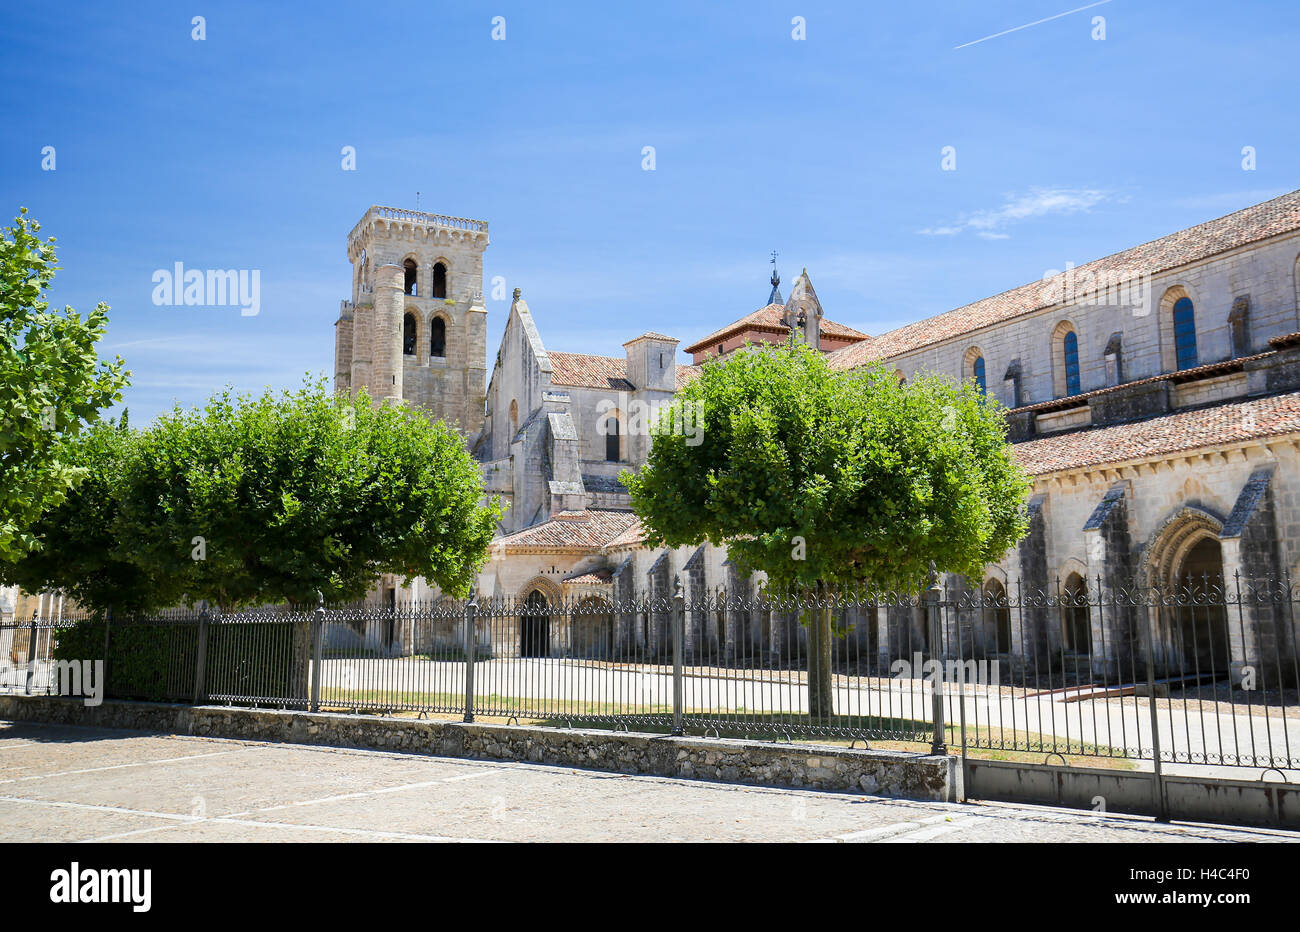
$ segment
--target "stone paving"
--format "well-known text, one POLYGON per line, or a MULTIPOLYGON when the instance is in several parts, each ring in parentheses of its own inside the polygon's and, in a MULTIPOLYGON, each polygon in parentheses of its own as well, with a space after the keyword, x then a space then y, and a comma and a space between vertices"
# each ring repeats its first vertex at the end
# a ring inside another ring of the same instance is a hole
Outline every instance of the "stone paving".
POLYGON ((686 780, 622 775, 545 766, 25 723, 0 723, 0 841, 507 841, 654 842, 721 841, 915 843, 1005 841, 1056 842, 1181 842, 1300 841, 1300 833, 1185 824, 1162 825, 1143 818, 1000 804, 940 804, 811 791, 783 790, 686 780))

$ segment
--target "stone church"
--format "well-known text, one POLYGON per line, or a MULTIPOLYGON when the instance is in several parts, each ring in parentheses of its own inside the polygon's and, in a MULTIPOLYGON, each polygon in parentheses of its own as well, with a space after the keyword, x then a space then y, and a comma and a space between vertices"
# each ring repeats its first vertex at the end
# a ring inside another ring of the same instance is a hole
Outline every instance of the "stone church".
MULTIPOLYGON (((989 604, 1030 591, 1073 594, 1082 607, 1026 604, 1014 626, 1003 608, 953 613, 967 644, 1015 659, 1065 651, 1091 655, 1102 671, 1120 667, 1139 606, 1104 612, 1122 583, 1173 586, 1190 579, 1285 580, 1300 567, 1300 190, 873 337, 827 318, 805 269, 783 299, 775 270, 766 303, 687 347, 660 331, 632 335, 616 356, 550 350, 518 288, 488 373, 482 259, 489 241, 487 222, 372 206, 347 238, 354 283, 336 324, 335 388, 405 401, 457 425, 483 469, 487 490, 509 505, 479 584, 480 595, 519 598, 544 610, 564 602, 605 607, 604 623, 580 633, 558 622, 517 645, 522 654, 575 650, 594 654, 663 645, 663 627, 623 607, 635 599, 668 597, 679 578, 692 602, 711 594, 754 595, 763 579, 739 575, 721 548, 649 549, 617 475, 645 463, 649 442, 643 418, 698 374, 704 362, 752 343, 787 341, 796 332, 839 369, 884 362, 903 380, 923 371, 972 381, 1005 406, 1014 453, 1034 479, 1028 536, 981 580, 946 580, 953 592, 978 586, 989 604)), ((1157 653, 1171 662, 1203 661, 1223 670, 1294 655, 1300 627, 1269 602, 1192 619, 1158 624, 1157 653)), ((718 622, 692 617, 687 626, 687 651, 768 647, 800 635, 795 621, 767 613, 725 610, 718 622)), ((924 643, 926 629, 917 613, 903 607, 854 610, 847 635, 883 662, 924 643)), ((420 579, 405 591, 391 578, 381 587, 389 601, 435 597, 420 579)))

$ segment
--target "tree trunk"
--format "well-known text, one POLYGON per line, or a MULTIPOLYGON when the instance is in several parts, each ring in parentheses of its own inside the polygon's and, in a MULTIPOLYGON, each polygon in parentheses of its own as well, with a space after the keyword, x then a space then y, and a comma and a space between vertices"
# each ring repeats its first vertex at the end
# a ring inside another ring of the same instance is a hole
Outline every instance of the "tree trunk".
MULTIPOLYGON (((826 723, 831 721, 834 713, 833 700, 831 656, 831 608, 819 606, 810 610, 806 616, 808 655, 807 677, 809 714, 816 721, 826 723)), ((828 593, 823 589, 819 589, 814 596, 819 602, 828 599, 828 593)))

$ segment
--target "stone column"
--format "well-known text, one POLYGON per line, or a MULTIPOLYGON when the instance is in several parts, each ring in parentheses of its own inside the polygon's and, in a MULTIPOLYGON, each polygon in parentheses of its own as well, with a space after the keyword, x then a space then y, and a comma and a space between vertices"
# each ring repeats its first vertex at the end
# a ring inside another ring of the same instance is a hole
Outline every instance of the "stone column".
POLYGON ((385 264, 375 271, 372 371, 370 386, 371 398, 401 401, 403 397, 402 329, 404 313, 404 268, 395 264, 385 264))

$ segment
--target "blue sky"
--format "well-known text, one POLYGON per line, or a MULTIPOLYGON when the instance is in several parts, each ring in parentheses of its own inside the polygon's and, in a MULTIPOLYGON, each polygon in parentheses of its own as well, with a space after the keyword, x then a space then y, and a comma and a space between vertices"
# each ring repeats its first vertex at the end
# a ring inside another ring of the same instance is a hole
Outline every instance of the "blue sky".
MULTIPOLYGON (((351 285, 344 238, 371 203, 424 209, 491 221, 486 273, 524 291, 549 349, 621 355, 623 341, 649 328, 691 341, 763 304, 773 248, 786 286, 806 265, 829 317, 875 334, 1299 187, 1300 3, 1114 1, 962 48, 956 46, 1082 6, 1081 0, 888 4, 784 2, 611 4, 426 2, 407 4, 170 3, 8 4, 0 17, 0 192, 8 217, 24 205, 60 243, 61 271, 50 297, 84 311, 102 299, 112 307, 104 350, 124 356, 135 378, 125 397, 137 424, 178 402, 193 406, 228 382, 243 390, 296 385, 304 373, 332 371, 334 319, 351 285), (152 274, 180 261, 188 268, 260 269, 262 312, 247 318, 236 308, 155 307, 152 274), (342 171, 340 150, 356 147, 357 171, 342 171), (206 40, 192 40, 191 16, 206 17, 206 40), (956 171, 940 170, 944 146, 956 148, 956 171), (656 171, 642 171, 642 147, 655 146, 656 171), (505 16, 506 40, 491 39, 493 16, 505 16), (1255 147, 1256 170, 1242 170, 1242 147, 1255 147), (56 170, 42 171, 43 147, 55 147, 56 170), (794 16, 806 21, 806 40, 792 39, 794 16), (1105 17, 1105 40, 1092 38, 1094 16, 1105 17)), ((495 352, 509 303, 489 300, 489 355, 495 352)))

